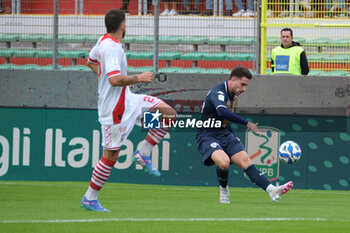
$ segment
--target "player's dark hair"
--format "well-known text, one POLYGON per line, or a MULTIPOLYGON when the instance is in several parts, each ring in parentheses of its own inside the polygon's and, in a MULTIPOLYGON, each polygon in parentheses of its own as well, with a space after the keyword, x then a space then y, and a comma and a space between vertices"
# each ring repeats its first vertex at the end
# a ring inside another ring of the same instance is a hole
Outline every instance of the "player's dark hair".
POLYGON ((117 31, 122 23, 123 22, 125 21, 125 13, 122 11, 118 9, 112 9, 108 11, 105 16, 105 24, 107 31, 107 33, 113 33, 117 31))
POLYGON ((240 66, 235 67, 233 70, 232 69, 230 76, 230 80, 232 77, 236 77, 242 79, 240 78, 245 77, 249 79, 249 80, 252 79, 252 75, 250 71, 246 67, 240 66))
POLYGON ((293 32, 291 28, 283 28, 280 33, 282 34, 283 31, 289 31, 291 35, 292 38, 293 36, 293 32))

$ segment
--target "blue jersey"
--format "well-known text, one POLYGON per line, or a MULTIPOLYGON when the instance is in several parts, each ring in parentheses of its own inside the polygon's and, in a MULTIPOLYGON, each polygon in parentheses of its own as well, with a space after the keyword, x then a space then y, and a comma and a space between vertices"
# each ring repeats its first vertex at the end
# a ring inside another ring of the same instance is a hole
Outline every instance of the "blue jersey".
MULTIPOLYGON (((228 83, 227 81, 225 82, 220 84, 212 88, 208 93, 204 101, 202 108, 201 116, 201 120, 203 121, 214 118, 215 120, 219 120, 222 121, 221 128, 214 130, 228 130, 232 132, 233 132, 231 127, 228 121, 222 119, 218 117, 217 111, 218 107, 223 107, 227 108, 231 111, 232 111, 236 104, 236 97, 231 95, 228 90, 228 83)), ((201 131, 204 129, 199 129, 197 130, 201 131)))

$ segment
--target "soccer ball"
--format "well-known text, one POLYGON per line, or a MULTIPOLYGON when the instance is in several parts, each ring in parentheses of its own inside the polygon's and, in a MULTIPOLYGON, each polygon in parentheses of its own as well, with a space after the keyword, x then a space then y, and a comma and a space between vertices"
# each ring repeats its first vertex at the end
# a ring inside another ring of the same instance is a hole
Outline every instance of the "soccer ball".
POLYGON ((295 163, 299 161, 301 157, 301 151, 300 147, 296 142, 292 141, 286 141, 282 143, 279 148, 279 157, 281 161, 287 164, 291 164, 295 163))

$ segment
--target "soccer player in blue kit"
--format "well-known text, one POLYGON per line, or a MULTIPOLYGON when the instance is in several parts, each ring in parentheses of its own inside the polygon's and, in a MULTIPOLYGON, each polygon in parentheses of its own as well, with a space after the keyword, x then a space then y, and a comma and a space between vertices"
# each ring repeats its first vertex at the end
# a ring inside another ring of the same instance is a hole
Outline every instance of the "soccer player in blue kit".
POLYGON ((293 186, 293 182, 290 181, 280 186, 275 186, 268 180, 264 174, 257 169, 248 156, 242 143, 233 131, 229 123, 230 122, 238 123, 246 126, 247 128, 260 135, 262 134, 257 127, 258 123, 253 123, 246 120, 237 115, 232 111, 236 103, 238 96, 246 90, 253 76, 248 69, 242 66, 237 66, 231 72, 229 80, 214 87, 208 93, 203 104, 201 120, 204 121, 211 118, 222 121, 221 128, 198 128, 196 136, 198 151, 202 154, 204 164, 210 166, 215 164, 217 167, 216 173, 220 184, 220 203, 230 203, 229 190, 228 186, 229 168, 230 164, 234 164, 243 170, 247 175, 251 181, 268 193, 273 202, 277 202, 283 194, 287 193, 293 186))

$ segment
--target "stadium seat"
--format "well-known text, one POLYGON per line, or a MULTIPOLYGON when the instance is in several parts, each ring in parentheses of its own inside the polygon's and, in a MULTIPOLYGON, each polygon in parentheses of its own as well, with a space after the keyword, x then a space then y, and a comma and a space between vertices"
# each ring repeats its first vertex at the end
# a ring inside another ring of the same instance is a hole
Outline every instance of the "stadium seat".
POLYGON ((226 56, 226 60, 241 61, 252 61, 254 59, 255 55, 252 53, 236 53, 234 54, 229 54, 226 56))
POLYGON ((146 44, 150 44, 154 43, 154 36, 139 36, 135 38, 135 43, 139 43, 144 44, 144 43, 146 44))
POLYGON ((44 35, 42 34, 29 34, 27 35, 22 35, 19 39, 19 41, 28 42, 40 42, 42 39, 44 35))
POLYGON ((325 75, 330 76, 350 76, 350 75, 348 71, 340 70, 336 70, 334 71, 326 72, 325 75))
POLYGON ((134 67, 134 71, 137 73, 140 73, 148 71, 153 71, 153 67, 151 66, 144 66, 142 67, 134 67))
POLYGON ((332 43, 332 39, 328 38, 317 38, 312 40, 306 41, 305 40, 302 44, 305 46, 327 46, 327 45, 332 43))
POLYGON ((322 62, 326 61, 330 59, 328 54, 310 54, 312 55, 308 55, 307 58, 309 62, 322 62))
POLYGON ((53 56, 53 51, 51 50, 37 50, 36 57, 41 58, 52 58, 53 56))
POLYGON ((252 45, 254 43, 255 39, 254 37, 233 37, 231 43, 231 44, 236 45, 252 45))
MULTIPOLYGON (((45 71, 52 70, 53 70, 53 65, 47 65, 45 66, 39 66, 39 70, 45 71)), ((59 70, 61 68, 60 66, 59 70)))
POLYGON ((181 36, 161 36, 159 37, 159 41, 160 43, 169 44, 181 44, 183 42, 183 38, 185 37, 181 36))
POLYGON ((18 41, 21 36, 21 35, 17 33, 13 34, 9 33, 10 34, 4 34, 0 35, 0 42, 7 42, 18 41))
POLYGON ((134 67, 130 66, 128 66, 128 73, 135 73, 136 72, 134 67))
POLYGON ((159 72, 168 73, 182 73, 183 71, 183 69, 179 67, 167 67, 160 69, 159 72))
POLYGON ((311 71, 307 74, 310 76, 320 76, 325 75, 325 71, 321 70, 309 70, 311 71))
POLYGON ((201 59, 206 60, 226 60, 226 58, 229 54, 230 56, 230 53, 226 53, 222 52, 223 53, 207 53, 203 54, 203 58, 201 59))
POLYGON ((19 65, 14 68, 14 69, 19 70, 40 70, 40 66, 35 64, 27 64, 23 65, 19 65))
POLYGON ((344 39, 339 39, 332 42, 333 43, 328 46, 337 47, 350 47, 350 39, 346 38, 344 39))
POLYGON ((350 60, 350 55, 348 54, 337 54, 335 55, 331 57, 330 56, 330 61, 333 62, 341 63, 344 62, 342 63, 349 62, 350 60))
POLYGON ((61 58, 81 58, 85 57, 86 53, 86 51, 82 50, 71 50, 67 51, 63 50, 59 50, 58 52, 58 56, 61 58))
POLYGON ((173 60, 180 59, 180 56, 183 54, 180 52, 164 52, 159 54, 159 59, 162 60, 173 60))
POLYGON ((0 49, 0 57, 12 57, 17 50, 18 49, 0 49))
POLYGON ((101 36, 102 35, 87 35, 85 39, 85 42, 90 43, 96 43, 101 36))
POLYGON ((142 60, 153 59, 153 52, 146 51, 146 52, 131 53, 129 56, 129 59, 140 59, 142 60))
MULTIPOLYGON (((54 42, 54 40, 53 35, 43 35, 42 40, 41 38, 41 42, 44 42, 49 43, 54 42)), ((63 42, 64 35, 58 35, 57 41, 59 42, 63 42)))
POLYGON ((202 71, 202 73, 207 74, 229 74, 232 72, 228 69, 220 68, 211 68, 213 69, 208 69, 204 71, 202 71))
POLYGON ((127 59, 130 59, 131 56, 136 54, 139 52, 134 51, 130 51, 129 50, 125 51, 125 52, 127 59))
POLYGON ((208 54, 204 52, 188 52, 190 53, 183 54, 180 56, 180 60, 202 60, 204 55, 208 54))
POLYGON ((38 51, 35 49, 16 49, 14 52, 13 57, 35 57, 38 51))
POLYGON ((184 70, 180 73, 189 73, 193 74, 198 73, 202 73, 206 71, 206 69, 198 67, 194 67, 196 68, 188 68, 182 69, 184 70))
POLYGON ((92 70, 88 67, 83 65, 75 65, 71 66, 62 68, 62 70, 71 71, 90 71, 92 70))
POLYGON ((232 43, 232 37, 219 37, 211 39, 208 42, 208 44, 219 45, 227 45, 232 43))
MULTIPOLYGON (((294 37, 293 41, 300 43, 302 45, 305 43, 306 39, 302 37, 294 37)), ((282 41, 279 41, 279 45, 281 42, 282 41)))
POLYGON ((194 36, 192 37, 185 37, 182 39, 182 43, 185 44, 191 44, 196 45, 208 43, 209 39, 209 37, 201 36, 194 36))
POLYGON ((80 43, 84 43, 86 41, 87 35, 62 35, 62 42, 80 43))
POLYGON ((122 42, 127 44, 128 43, 135 43, 136 39, 141 36, 133 35, 126 35, 122 40, 122 42))
POLYGON ((272 45, 276 46, 280 44, 281 42, 280 37, 268 37, 266 41, 267 43, 267 45, 272 45))
POLYGON ((18 66, 14 64, 9 64, 11 63, 7 64, 1 64, 0 66, 0 70, 3 70, 14 69, 18 66))

